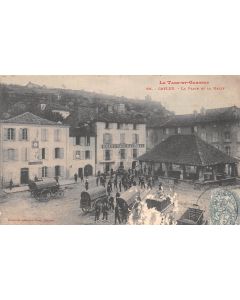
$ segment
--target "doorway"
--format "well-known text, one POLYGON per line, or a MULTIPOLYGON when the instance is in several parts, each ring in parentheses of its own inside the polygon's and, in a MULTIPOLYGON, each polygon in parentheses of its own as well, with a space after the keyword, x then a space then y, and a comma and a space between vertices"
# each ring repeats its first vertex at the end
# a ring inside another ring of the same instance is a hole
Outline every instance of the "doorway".
POLYGON ((27 168, 21 168, 20 175, 20 183, 23 184, 28 184, 29 180, 29 169, 27 168))

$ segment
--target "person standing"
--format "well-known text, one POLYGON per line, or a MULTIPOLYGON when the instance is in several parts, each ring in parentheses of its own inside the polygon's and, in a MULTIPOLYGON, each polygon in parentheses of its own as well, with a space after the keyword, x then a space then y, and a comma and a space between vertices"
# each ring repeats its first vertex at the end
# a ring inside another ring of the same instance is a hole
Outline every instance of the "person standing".
POLYGON ((114 181, 114 187, 116 191, 117 188, 117 176, 115 176, 114 181))
POLYGON ((87 178, 85 182, 85 186, 86 192, 89 188, 89 186, 88 179, 87 178))
POLYGON ((121 192, 122 184, 121 179, 119 182, 119 192, 121 192))
POLYGON ((119 205, 116 205, 115 208, 115 226, 117 223, 117 221, 120 225, 121 223, 120 212, 119 205))
POLYGON ((101 209, 100 204, 97 204, 95 208, 95 222, 99 220, 101 209))
POLYGON ((97 176, 96 181, 97 188, 99 185, 99 176, 97 176))
POLYGON ((103 215, 102 220, 106 220, 107 222, 108 218, 108 212, 109 208, 108 205, 108 201, 104 201, 102 208, 102 211, 103 215))
POLYGON ((74 180, 76 184, 77 182, 77 176, 78 178, 77 173, 74 174, 74 180))
POLYGON ((109 210, 110 208, 113 212, 114 208, 114 197, 111 196, 109 199, 109 210))
POLYGON ((84 182, 84 178, 82 173, 80 179, 81 177, 81 183, 84 182))

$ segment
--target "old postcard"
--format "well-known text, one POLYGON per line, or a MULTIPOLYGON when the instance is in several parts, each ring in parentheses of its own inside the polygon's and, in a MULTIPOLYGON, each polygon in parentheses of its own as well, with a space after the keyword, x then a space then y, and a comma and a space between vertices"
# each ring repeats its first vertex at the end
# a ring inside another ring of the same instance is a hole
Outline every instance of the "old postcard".
POLYGON ((125 225, 176 225, 239 224, 240 194, 240 76, 166 76, 0 76, 0 224, 70 224, 125 225))

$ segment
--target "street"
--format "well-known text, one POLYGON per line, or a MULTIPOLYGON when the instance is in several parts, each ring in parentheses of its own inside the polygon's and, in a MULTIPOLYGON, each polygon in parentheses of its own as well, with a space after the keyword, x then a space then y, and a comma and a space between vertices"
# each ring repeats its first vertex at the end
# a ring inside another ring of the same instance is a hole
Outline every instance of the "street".
MULTIPOLYGON (((84 183, 78 183, 64 186, 65 190, 65 194, 63 198, 59 198, 51 199, 46 202, 40 202, 33 197, 31 195, 28 191, 9 194, 7 199, 2 199, 0 203, 0 224, 60 224, 64 225, 73 224, 100 224, 98 225, 114 224, 114 211, 109 211, 108 221, 102 219, 102 215, 100 216, 100 220, 96 222, 94 220, 94 212, 87 213, 83 213, 79 206, 80 206, 80 195, 83 190, 85 190, 84 183)), ((195 203, 198 197, 201 195, 202 191, 194 190, 192 186, 186 184, 176 185, 174 192, 176 193, 177 204, 177 210, 175 214, 176 220, 180 217, 188 207, 195 203)), ((203 196, 199 202, 199 206, 205 211, 205 218, 208 219, 207 212, 207 204, 210 198, 210 191, 207 191, 203 196)), ((95 178, 93 177, 89 180, 90 188, 96 186, 95 178)), ((168 192, 168 187, 165 185, 165 191, 168 192)), ((113 195, 115 196, 115 190, 113 190, 113 195)))

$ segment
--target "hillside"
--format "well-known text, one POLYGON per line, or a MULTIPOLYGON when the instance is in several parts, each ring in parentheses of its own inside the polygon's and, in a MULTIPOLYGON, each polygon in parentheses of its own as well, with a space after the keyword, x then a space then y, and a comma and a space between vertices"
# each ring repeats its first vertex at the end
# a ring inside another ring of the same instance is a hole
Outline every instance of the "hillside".
POLYGON ((54 105, 59 104, 63 106, 71 112, 70 116, 66 121, 73 125, 77 125, 78 122, 84 122, 93 117, 97 112, 105 111, 108 105, 115 103, 121 103, 125 104, 127 111, 133 114, 141 114, 146 120, 148 125, 161 122, 171 114, 160 102, 152 101, 149 97, 143 100, 100 94, 83 90, 74 90, 54 88, 49 88, 45 86, 40 86, 31 82, 30 82, 25 86, 0 84, 0 119, 6 119, 26 111, 29 111, 33 113, 44 117, 62 121, 59 116, 53 115, 48 111, 41 111, 40 104, 44 103, 48 105, 54 105))

